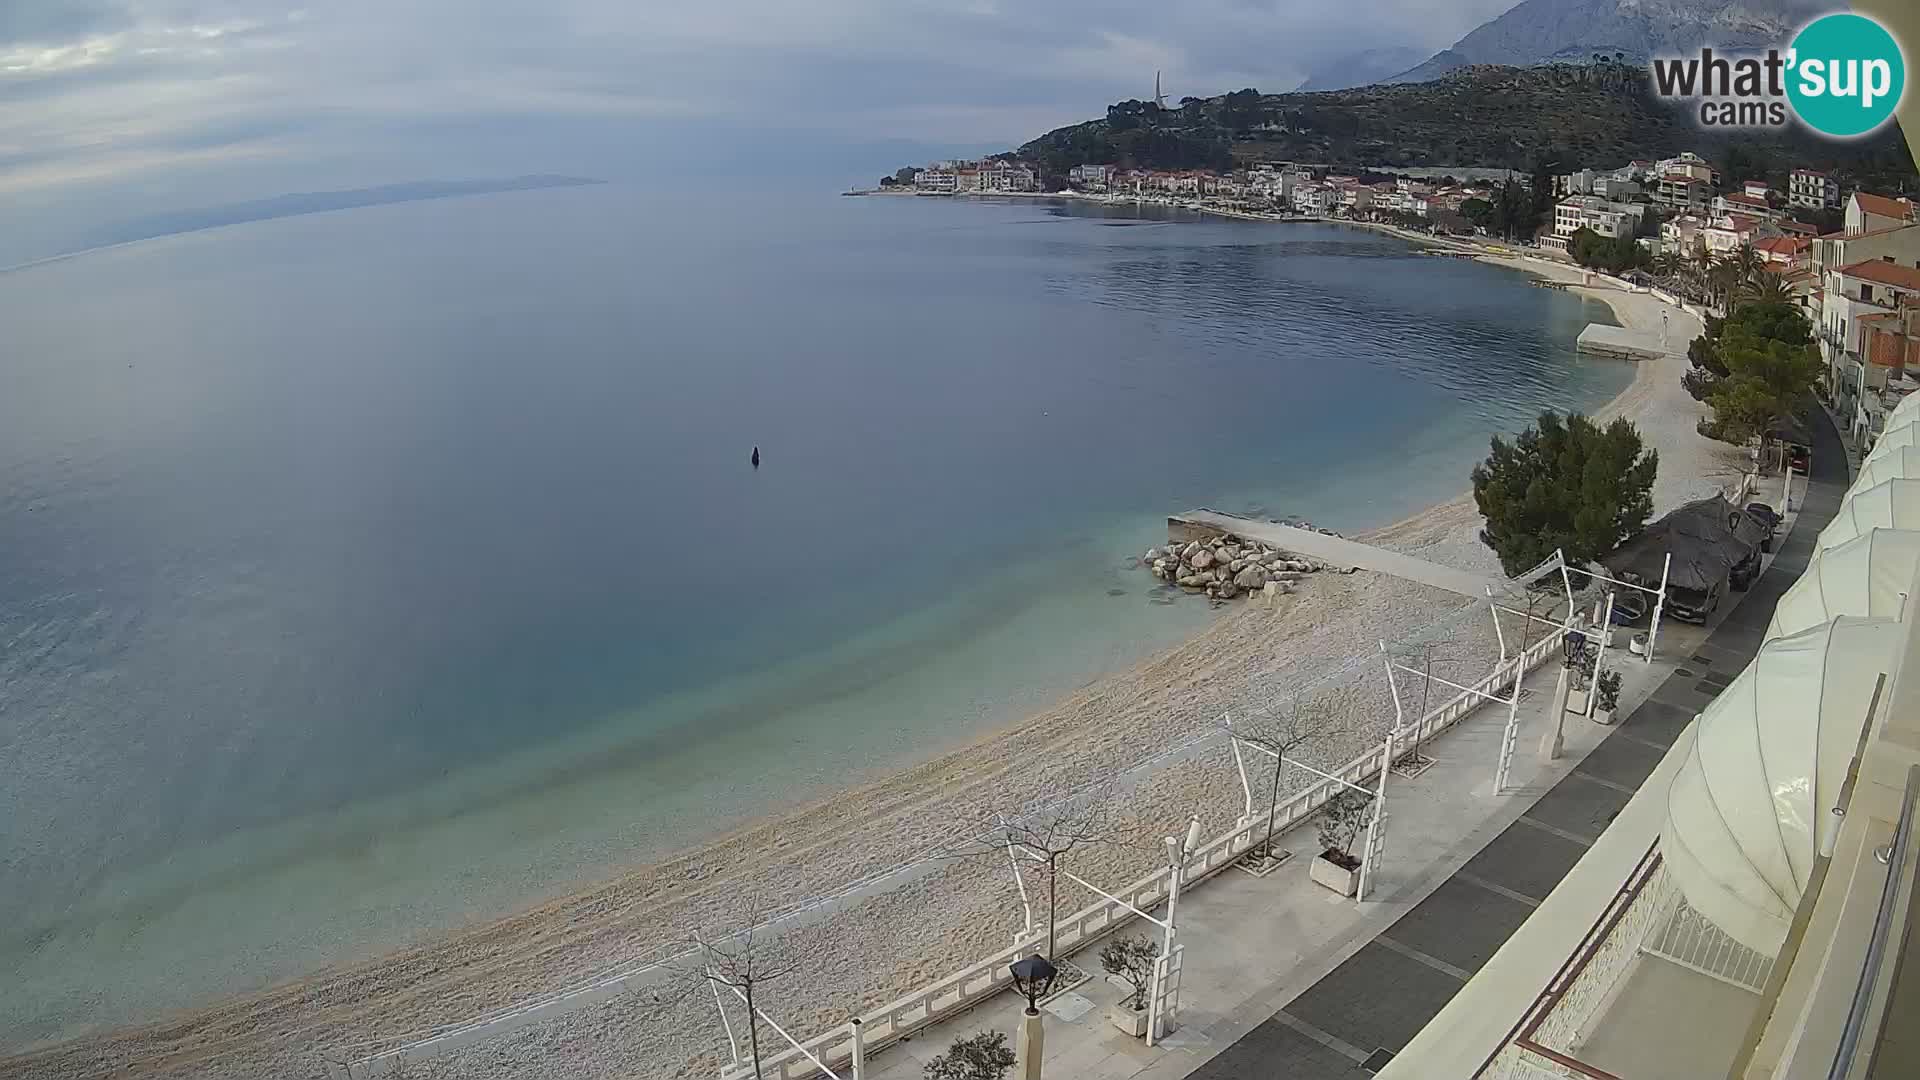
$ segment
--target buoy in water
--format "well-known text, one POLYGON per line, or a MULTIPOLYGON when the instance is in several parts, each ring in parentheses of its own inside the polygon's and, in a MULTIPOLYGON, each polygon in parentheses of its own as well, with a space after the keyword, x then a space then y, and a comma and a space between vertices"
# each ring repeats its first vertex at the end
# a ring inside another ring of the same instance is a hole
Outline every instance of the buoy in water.
POLYGON ((751 460, 752 466, 757 469, 760 464, 760 452, 756 445, 752 451, 751 460))

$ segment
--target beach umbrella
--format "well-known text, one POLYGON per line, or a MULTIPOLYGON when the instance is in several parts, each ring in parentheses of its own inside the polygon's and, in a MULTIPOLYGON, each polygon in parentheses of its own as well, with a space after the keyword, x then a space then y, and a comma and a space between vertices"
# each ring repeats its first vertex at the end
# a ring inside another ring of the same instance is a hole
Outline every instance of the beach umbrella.
POLYGON ((1868 459, 1863 462, 1854 483, 1844 498, 1848 498, 1889 480, 1911 478, 1920 479, 1920 447, 1901 447, 1885 455, 1868 459))
POLYGON ((1841 545, 1875 528, 1898 529, 1920 529, 1920 478, 1892 479, 1846 496, 1835 516, 1815 541, 1815 553, 1841 545))
POLYGON ((1920 570, 1920 531, 1874 528, 1849 541, 1820 552, 1777 603, 1765 638, 1786 637, 1844 615, 1900 619, 1907 594, 1913 590, 1916 570, 1920 570))
POLYGON ((1778 955, 1819 853, 1839 824, 1833 812, 1861 734, 1878 675, 1892 674, 1903 632, 1894 620, 1843 617, 1800 633, 1766 642, 1749 666, 1703 710, 1694 728, 1694 740, 1667 793, 1667 819, 1659 840, 1664 866, 1691 908, 1739 943, 1768 956, 1778 955))

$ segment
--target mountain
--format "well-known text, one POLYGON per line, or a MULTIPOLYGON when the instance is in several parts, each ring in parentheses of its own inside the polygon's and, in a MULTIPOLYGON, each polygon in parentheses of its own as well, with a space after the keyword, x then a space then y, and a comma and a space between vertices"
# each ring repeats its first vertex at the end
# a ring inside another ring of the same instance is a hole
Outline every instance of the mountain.
POLYGON ((1656 159, 1693 149, 1716 161, 1732 182, 1751 176, 1781 176, 1790 167, 1834 168, 1883 190, 1900 190, 1915 171, 1896 124, 1871 137, 1851 142, 1826 141, 1797 126, 1768 134, 1700 128, 1691 113, 1654 97, 1643 68, 1609 63, 1466 67, 1431 82, 1371 85, 1331 92, 1267 94, 1248 89, 1163 110, 1144 100, 1110 105, 1106 117, 1053 130, 1019 148, 1018 154, 1056 181, 1073 165, 1102 163, 1151 168, 1225 168, 1239 162, 1286 161, 1397 168, 1496 167, 1526 171, 1543 162, 1572 168, 1617 166, 1634 159, 1656 159))
POLYGON ((1299 92, 1330 91, 1378 83, 1407 70, 1427 58, 1427 50, 1413 47, 1386 47, 1361 50, 1315 66, 1295 90, 1299 92))
POLYGON ((1527 0, 1470 32, 1449 48, 1390 79, 1394 82, 1423 82, 1473 64, 1526 65, 1590 58, 1594 53, 1623 54, 1629 61, 1644 62, 1648 57, 1697 51, 1702 45, 1730 49, 1751 49, 1785 44, 1793 32, 1812 17, 1836 6, 1828 0, 1527 0))

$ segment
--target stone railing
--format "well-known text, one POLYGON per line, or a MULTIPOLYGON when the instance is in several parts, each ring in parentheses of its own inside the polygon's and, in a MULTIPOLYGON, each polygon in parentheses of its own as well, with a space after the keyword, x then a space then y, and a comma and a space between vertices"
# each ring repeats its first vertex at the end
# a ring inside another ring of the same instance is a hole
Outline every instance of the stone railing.
MULTIPOLYGON (((845 1024, 762 1060, 761 1073, 767 1080, 806 1080, 823 1076, 814 1058, 849 1080, 857 1039, 864 1056, 971 1007, 1011 985, 1010 963, 1037 950, 1045 935, 1036 934, 845 1024)), ((1399 732, 1389 756, 1395 760, 1419 741, 1427 740, 1486 703, 1480 693, 1500 695, 1510 691, 1518 662, 1530 671, 1561 651, 1560 641, 1550 636, 1530 645, 1523 655, 1501 664, 1473 686, 1481 693, 1462 692, 1399 732)), ((1272 821, 1276 834, 1305 821, 1346 784, 1362 785, 1377 776, 1382 754, 1376 745, 1331 774, 1339 779, 1319 778, 1280 804, 1272 821)), ((1242 820, 1233 830, 1196 848, 1183 870, 1183 890, 1217 874, 1254 846, 1266 831, 1264 814, 1242 820)), ((1064 917, 1055 927, 1056 952, 1063 956, 1082 949, 1136 917, 1126 906, 1103 899, 1064 917)), ((1114 895, 1140 910, 1151 911, 1166 898, 1168 875, 1164 869, 1136 881, 1114 895)), ((750 1063, 722 1067, 721 1080, 744 1080, 755 1075, 750 1063)))

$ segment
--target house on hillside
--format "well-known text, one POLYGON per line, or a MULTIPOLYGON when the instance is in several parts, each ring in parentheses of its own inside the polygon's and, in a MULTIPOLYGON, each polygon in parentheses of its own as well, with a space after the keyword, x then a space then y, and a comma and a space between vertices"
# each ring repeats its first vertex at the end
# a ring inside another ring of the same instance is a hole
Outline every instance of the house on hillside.
POLYGON ((1792 206, 1815 209, 1828 208, 1838 208, 1841 204, 1839 183, 1830 173, 1811 169, 1794 169, 1790 175, 1790 183, 1787 201, 1792 206))

